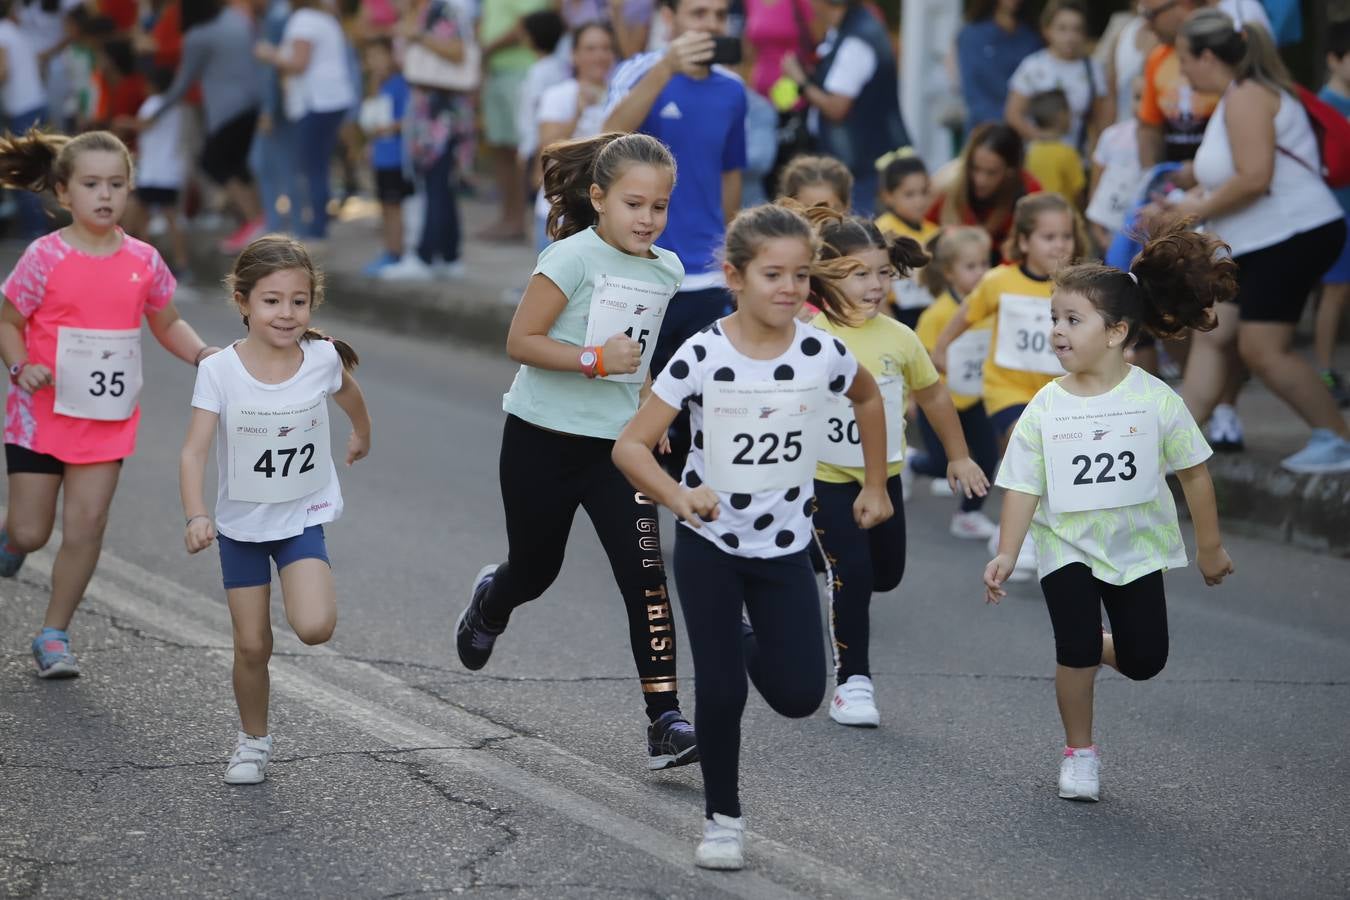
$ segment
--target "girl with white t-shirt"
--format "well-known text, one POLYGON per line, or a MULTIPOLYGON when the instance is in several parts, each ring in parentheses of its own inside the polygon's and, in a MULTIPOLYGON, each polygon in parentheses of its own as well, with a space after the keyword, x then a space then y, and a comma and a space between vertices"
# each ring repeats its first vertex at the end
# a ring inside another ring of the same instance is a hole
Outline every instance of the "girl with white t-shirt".
POLYGON ((651 395, 615 442, 613 461, 638 491, 672 510, 680 521, 675 543, 675 575, 695 667, 696 724, 705 788, 704 836, 694 856, 697 866, 716 869, 742 868, 744 823, 737 789, 741 717, 747 697, 746 673, 771 707, 787 717, 803 718, 816 711, 825 693, 825 665, 818 590, 808 548, 813 538, 813 478, 824 433, 824 405, 831 394, 853 401, 866 471, 853 508, 853 520, 864 530, 887 520, 895 512, 887 490, 885 417, 881 390, 841 340, 795 318, 810 293, 831 321, 845 322, 850 307, 834 280, 853 267, 845 261, 818 262, 818 241, 808 220, 786 207, 766 205, 742 211, 727 229, 723 268, 738 309, 687 340, 655 381, 651 395), (668 476, 651 452, 686 401, 690 404, 693 443, 680 483, 668 476))
POLYGON ((1041 28, 1047 47, 1027 57, 1021 62, 1010 80, 1004 118, 1027 142, 1038 137, 1038 130, 1029 115, 1029 99, 1036 94, 1055 89, 1064 90, 1071 112, 1070 128, 1062 139, 1083 154, 1090 148, 1107 110, 1106 93, 1108 89, 1103 68, 1087 55, 1087 11, 1081 0, 1050 0, 1041 16, 1041 28))
POLYGON ((1052 623, 1056 653, 1056 695, 1066 737, 1057 791, 1063 799, 1097 801, 1100 794, 1100 760, 1092 738, 1094 683, 1103 663, 1135 682, 1153 678, 1165 666, 1169 647, 1163 572, 1188 563, 1175 505, 1163 473, 1173 469, 1183 490, 1195 532, 1198 567, 1207 585, 1217 585, 1234 569, 1221 543, 1213 485, 1204 462, 1212 453, 1182 401, 1164 382, 1125 361, 1125 352, 1144 331, 1162 339, 1214 327, 1213 306, 1231 299, 1237 290, 1237 267, 1216 236, 1191 232, 1181 222, 1150 238, 1127 272, 1097 264, 1075 265, 1057 273, 1051 305, 1051 342, 1067 374, 1043 386, 1018 420, 995 483, 1006 490, 997 555, 984 570, 987 601, 1001 601, 1028 528, 1035 543, 1041 585, 1052 623), (1106 607, 1112 631, 1102 629, 1101 608, 1106 607))
POLYGON ((327 399, 333 398, 354 426, 344 454, 347 466, 369 454, 371 422, 360 387, 350 373, 359 360, 352 348, 309 327, 312 310, 323 301, 322 279, 301 243, 281 235, 255 239, 239 256, 226 283, 248 330, 247 337, 200 364, 192 400, 193 412, 180 462, 180 489, 186 520, 185 544, 192 554, 217 541, 234 633, 233 685, 241 720, 237 740, 224 777, 228 784, 261 783, 274 746, 268 730, 269 663, 272 642, 269 602, 273 560, 279 573, 287 618, 299 639, 312 646, 331 638, 337 615, 334 583, 321 527, 339 518, 343 503, 330 443, 327 399), (214 522, 202 498, 204 471, 213 437, 218 465, 218 492, 214 522))

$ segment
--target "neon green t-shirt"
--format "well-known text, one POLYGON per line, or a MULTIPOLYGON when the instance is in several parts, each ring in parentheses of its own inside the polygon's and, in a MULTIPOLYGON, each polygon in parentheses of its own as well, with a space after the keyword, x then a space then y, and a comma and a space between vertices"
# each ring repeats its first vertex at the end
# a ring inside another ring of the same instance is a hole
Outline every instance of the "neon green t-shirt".
MULTIPOLYGON (((550 8, 549 0, 490 0, 482 4, 479 35, 481 44, 488 45, 509 31, 523 16, 550 8)), ((522 43, 500 49, 493 53, 488 60, 489 71, 495 72, 525 72, 536 59, 534 52, 522 43)))

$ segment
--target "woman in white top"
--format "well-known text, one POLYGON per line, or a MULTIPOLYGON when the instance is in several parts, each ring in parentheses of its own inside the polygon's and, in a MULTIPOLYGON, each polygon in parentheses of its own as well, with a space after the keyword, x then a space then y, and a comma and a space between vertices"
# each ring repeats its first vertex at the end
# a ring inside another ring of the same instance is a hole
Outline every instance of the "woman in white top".
POLYGON ((1223 385, 1227 351, 1236 343, 1243 362, 1314 429, 1307 447, 1283 461, 1284 468, 1297 472, 1350 471, 1350 434, 1333 398, 1309 362, 1291 348, 1293 335, 1308 295, 1335 261, 1347 235, 1342 210, 1323 180, 1318 142, 1268 31, 1254 23, 1237 30, 1228 15, 1213 9, 1198 12, 1184 24, 1175 44, 1182 73, 1196 90, 1221 95, 1193 162, 1199 187, 1173 210, 1195 218, 1228 243, 1239 266, 1239 291, 1236 302, 1218 307, 1219 326, 1212 332, 1195 336, 1182 393, 1193 416, 1202 422, 1212 411, 1223 385))
POLYGON ((1104 118, 1108 122, 1119 123, 1134 120, 1133 87, 1134 80, 1142 75, 1147 58, 1158 43, 1158 37, 1141 14, 1120 13, 1129 18, 1109 39, 1104 57, 1105 61, 1106 101, 1108 111, 1104 118))
POLYGON ((307 188, 309 219, 304 236, 311 239, 325 238, 328 220, 329 168, 344 115, 359 101, 352 87, 345 37, 338 19, 318 0, 293 0, 294 11, 286 24, 281 47, 261 42, 254 53, 260 61, 275 66, 285 78, 285 109, 287 118, 297 123, 297 142, 299 168, 307 188))

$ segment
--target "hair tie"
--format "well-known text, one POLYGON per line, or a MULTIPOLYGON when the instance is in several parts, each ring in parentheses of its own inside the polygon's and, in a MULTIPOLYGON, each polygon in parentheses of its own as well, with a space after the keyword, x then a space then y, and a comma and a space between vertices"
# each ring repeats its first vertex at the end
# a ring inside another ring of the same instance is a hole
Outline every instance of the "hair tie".
POLYGON ((875 162, 875 169, 880 172, 885 170, 892 162, 902 159, 916 156, 917 154, 913 147, 908 145, 889 152, 878 158, 875 162))
POLYGON ((1131 271, 1126 271, 1125 274, 1133 281, 1135 285, 1139 285, 1139 280, 1137 276, 1131 271))

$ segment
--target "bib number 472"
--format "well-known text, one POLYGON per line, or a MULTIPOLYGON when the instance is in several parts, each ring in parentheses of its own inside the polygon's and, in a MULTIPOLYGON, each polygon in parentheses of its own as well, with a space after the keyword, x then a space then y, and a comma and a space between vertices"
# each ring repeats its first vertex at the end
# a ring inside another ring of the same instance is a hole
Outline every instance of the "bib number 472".
POLYGON ((108 373, 100 371, 93 371, 89 373, 94 383, 89 389, 89 395, 99 397, 106 395, 113 397, 120 397, 125 393, 124 371, 116 371, 108 373))
POLYGON ((769 432, 759 435, 757 439, 749 433, 738 433, 733 436, 733 442, 741 446, 731 462, 737 465, 773 465, 781 462, 790 463, 795 461, 802 455, 801 431, 789 431, 781 438, 776 434, 769 432), (764 446, 758 460, 754 459, 753 455, 757 443, 764 446), (781 458, 777 455, 780 448, 784 451, 781 458))
POLYGON ((1072 464, 1080 467, 1073 481, 1074 485, 1086 485, 1112 483, 1118 480, 1127 482, 1133 480, 1138 473, 1135 456, 1131 451, 1123 451, 1118 454, 1106 452, 1097 454, 1095 459, 1083 453, 1072 458, 1072 464), (1092 470, 1094 462, 1100 466, 1100 470, 1093 477, 1092 470), (1112 474, 1114 468, 1119 463, 1123 468, 1118 474, 1112 474))
MULTIPOLYGON (((315 451, 315 444, 306 444, 299 448, 283 448, 276 451, 276 456, 279 460, 284 458, 281 466, 280 477, 286 477, 290 475, 292 466, 297 456, 303 456, 302 463, 296 474, 305 473, 314 470, 313 458, 315 451)), ((261 455, 253 467, 253 471, 259 472, 269 479, 275 476, 278 470, 274 462, 273 450, 267 449, 261 455)))

